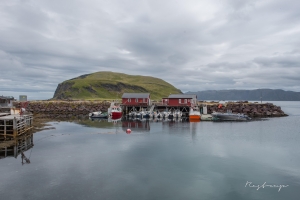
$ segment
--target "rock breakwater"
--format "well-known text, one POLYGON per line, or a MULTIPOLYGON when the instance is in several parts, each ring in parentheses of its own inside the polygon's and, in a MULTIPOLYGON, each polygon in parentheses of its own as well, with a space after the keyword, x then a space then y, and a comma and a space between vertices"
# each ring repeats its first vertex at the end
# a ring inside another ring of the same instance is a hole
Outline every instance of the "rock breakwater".
POLYGON ((280 106, 277 106, 271 103, 250 103, 246 101, 247 102, 230 102, 224 103, 221 107, 219 102, 202 103, 201 102, 200 107, 204 105, 205 103, 207 106, 207 110, 208 114, 210 114, 214 112, 227 112, 227 110, 233 111, 231 112, 234 113, 242 113, 247 115, 251 117, 275 117, 288 116, 283 112, 285 111, 282 111, 280 106))
MULTIPOLYGON (((34 114, 45 113, 70 114, 87 114, 91 112, 98 111, 106 112, 109 106, 110 106, 110 102, 106 101, 30 101, 26 107, 26 111, 31 112, 34 114)), ((15 105, 17 107, 21 107, 20 102, 16 102, 15 105)))
MULTIPOLYGON (((85 115, 91 112, 98 111, 106 112, 110 105, 110 101, 30 101, 26 107, 26 110, 35 114, 55 114, 74 115, 78 115, 82 114, 85 115)), ((230 102, 224 103, 221 107, 219 102, 198 102, 201 110, 205 104, 207 107, 207 113, 210 114, 214 112, 227 112, 228 109, 234 113, 242 113, 246 114, 251 117, 255 118, 266 117, 275 117, 288 116, 280 109, 282 108, 271 103, 263 103, 237 102, 230 102)), ((15 107, 21 107, 20 102, 15 102, 15 107)))

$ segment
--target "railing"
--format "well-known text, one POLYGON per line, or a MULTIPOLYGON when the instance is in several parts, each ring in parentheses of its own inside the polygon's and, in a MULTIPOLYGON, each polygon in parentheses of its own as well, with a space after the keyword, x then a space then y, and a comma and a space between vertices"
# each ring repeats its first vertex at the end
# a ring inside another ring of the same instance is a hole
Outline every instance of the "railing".
POLYGON ((135 102, 128 104, 127 105, 125 101, 125 104, 122 105, 135 106, 147 106, 150 105, 146 102, 147 103, 135 102))

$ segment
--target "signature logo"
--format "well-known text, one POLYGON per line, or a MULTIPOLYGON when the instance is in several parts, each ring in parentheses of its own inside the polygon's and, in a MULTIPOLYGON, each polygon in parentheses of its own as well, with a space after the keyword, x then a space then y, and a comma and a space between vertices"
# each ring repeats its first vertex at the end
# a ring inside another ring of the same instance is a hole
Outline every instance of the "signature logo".
POLYGON ((260 190, 258 189, 267 187, 274 188, 278 188, 278 192, 280 192, 281 189, 290 186, 288 185, 270 185, 265 182, 263 183, 265 184, 260 185, 256 185, 252 184, 252 182, 247 181, 245 185, 246 188, 247 186, 253 188, 258 188, 255 190, 260 190))

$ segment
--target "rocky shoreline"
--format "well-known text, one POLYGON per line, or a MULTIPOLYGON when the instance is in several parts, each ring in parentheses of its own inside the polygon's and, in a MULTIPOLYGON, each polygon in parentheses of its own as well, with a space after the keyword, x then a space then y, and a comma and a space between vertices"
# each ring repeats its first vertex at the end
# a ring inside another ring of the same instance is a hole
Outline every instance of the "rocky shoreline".
MULTIPOLYGON (((106 101, 30 101, 26 107, 26 111, 30 112, 34 114, 49 114, 53 113, 58 114, 87 114, 91 112, 98 111, 106 112, 109 106, 110 106, 110 102, 106 101)), ((19 107, 20 107, 20 102, 15 102, 14 106, 19 107)))
POLYGON ((247 115, 253 118, 272 117, 279 117, 286 116, 288 115, 283 112, 285 111, 282 111, 280 106, 277 106, 271 103, 259 103, 257 102, 253 103, 246 101, 242 102, 228 102, 224 104, 220 109, 219 104, 220 106, 219 102, 200 103, 200 109, 205 103, 207 106, 207 111, 209 115, 215 111, 218 112, 227 112, 227 110, 233 111, 231 112, 233 113, 242 113, 247 115))
MULTIPOLYGON (((106 112, 110 105, 110 101, 29 101, 26 110, 34 114, 59 114, 68 115, 72 114, 77 115, 85 115, 91 112, 98 111, 106 112)), ((205 104, 207 107, 207 113, 210 114, 215 111, 218 112, 227 112, 227 110, 231 110, 234 113, 242 113, 246 114, 251 117, 255 117, 259 118, 266 117, 275 117, 288 116, 280 109, 282 108, 271 103, 262 103, 255 102, 253 103, 245 101, 243 102, 228 102, 224 104, 220 108, 220 102, 198 102, 201 110, 205 104)), ((20 102, 15 102, 14 106, 20 107, 20 102)))

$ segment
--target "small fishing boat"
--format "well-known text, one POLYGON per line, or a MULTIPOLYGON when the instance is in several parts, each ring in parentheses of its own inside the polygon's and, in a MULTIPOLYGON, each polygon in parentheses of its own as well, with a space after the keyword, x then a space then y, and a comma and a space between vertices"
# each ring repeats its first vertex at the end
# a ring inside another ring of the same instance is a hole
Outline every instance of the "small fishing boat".
POLYGON ((163 114, 161 112, 157 111, 155 111, 153 115, 154 117, 155 118, 159 118, 157 119, 163 118, 163 114))
POLYGON ((128 115, 129 117, 134 118, 136 117, 137 112, 133 111, 131 111, 128 115))
POLYGON ((244 114, 236 113, 238 114, 234 113, 233 113, 229 110, 225 113, 217 112, 213 112, 212 115, 214 121, 244 121, 251 120, 251 118, 244 114))
POLYGON ((111 104, 109 108, 108 109, 108 115, 113 119, 117 119, 122 117, 122 108, 118 105, 115 104, 115 102, 111 102, 111 104))
POLYGON ((144 111, 139 111, 141 112, 137 112, 135 117, 137 118, 141 118, 139 119, 143 118, 144 114, 145 114, 144 111))
POLYGON ((169 119, 173 119, 174 117, 174 113, 173 112, 169 112, 168 120, 169 119))
POLYGON ((201 121, 212 121, 213 119, 212 115, 210 114, 201 114, 201 121))
POLYGON ((153 114, 149 111, 145 111, 144 113, 143 111, 143 118, 147 118, 148 119, 153 118, 153 114))
POLYGON ((170 112, 166 111, 165 111, 161 114, 163 114, 163 118, 168 119, 170 114, 170 112))
POLYGON ((182 116, 182 112, 179 110, 175 110, 173 114, 174 118, 181 118, 182 116))
POLYGON ((108 117, 108 113, 107 112, 103 112, 99 111, 97 112, 93 112, 89 113, 89 117, 94 118, 107 118, 108 117))
POLYGON ((194 121, 195 119, 196 121, 199 120, 200 122, 201 117, 200 112, 198 107, 191 107, 189 113, 189 119, 194 121))

